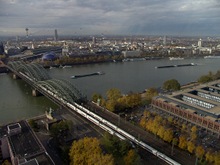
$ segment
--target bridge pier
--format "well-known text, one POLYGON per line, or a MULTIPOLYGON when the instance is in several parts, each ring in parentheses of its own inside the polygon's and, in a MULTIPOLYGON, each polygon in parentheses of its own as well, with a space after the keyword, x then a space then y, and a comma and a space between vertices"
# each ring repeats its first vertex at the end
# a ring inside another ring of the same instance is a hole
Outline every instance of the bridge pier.
POLYGON ((32 89, 32 96, 36 97, 42 95, 40 92, 35 89, 32 89))
POLYGON ((15 79, 20 79, 19 75, 18 77, 14 72, 12 76, 13 76, 13 79, 17 80, 15 79))

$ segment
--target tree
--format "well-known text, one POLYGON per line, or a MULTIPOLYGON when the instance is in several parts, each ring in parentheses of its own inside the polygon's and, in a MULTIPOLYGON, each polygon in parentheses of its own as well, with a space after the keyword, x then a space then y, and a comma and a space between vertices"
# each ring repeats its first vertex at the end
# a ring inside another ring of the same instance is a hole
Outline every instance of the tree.
POLYGON ((141 101, 141 95, 137 93, 130 93, 132 94, 128 94, 126 97, 126 103, 128 107, 129 108, 133 108, 140 105, 141 101))
POLYGON ((187 146, 187 141, 185 137, 186 136, 180 136, 179 139, 179 145, 178 143, 179 148, 180 148, 185 150, 187 146))
POLYGON ((144 128, 146 127, 146 120, 143 116, 140 121, 140 126, 144 128))
POLYGON ((197 146, 195 150, 196 157, 199 157, 197 158, 202 159, 205 152, 204 148, 201 146, 197 146))
POLYGON ((169 142, 170 143, 172 141, 173 137, 173 130, 169 129, 165 131, 164 134, 163 140, 169 142))
POLYGON ((186 131, 187 126, 185 126, 187 125, 183 123, 182 126, 181 131, 182 129, 182 132, 186 131))
POLYGON ((164 126, 160 126, 158 130, 157 134, 162 140, 164 137, 165 130, 164 126))
POLYGON ((191 140, 196 140, 197 136, 197 127, 195 126, 194 125, 191 129, 191 140))
POLYGON ((204 75, 202 76, 198 79, 199 84, 200 83, 206 83, 214 80, 213 79, 210 75, 204 75))
POLYGON ((163 89, 170 91, 170 90, 174 90, 175 91, 180 89, 180 83, 175 79, 170 79, 172 80, 168 80, 163 83, 163 89))
POLYGON ((95 93, 92 95, 92 102, 93 100, 96 104, 98 100, 99 98, 101 101, 102 97, 101 94, 95 93))
POLYGON ((195 126, 194 125, 191 129, 192 134, 193 133, 196 133, 197 131, 197 127, 195 126))
POLYGON ((187 150, 192 154, 195 149, 195 144, 191 141, 190 140, 187 144, 187 150))
POLYGON ((122 96, 120 90, 115 88, 111 88, 113 89, 108 90, 106 96, 107 94, 107 99, 110 100, 115 100, 116 101, 117 100, 122 96))
POLYGON ((110 111, 114 112, 116 109, 115 110, 117 102, 114 100, 109 100, 107 101, 106 102, 106 109, 108 109, 110 111))
MULTIPOLYGON (((211 163, 213 163, 215 161, 215 157, 214 153, 213 153, 209 151, 205 154, 206 160, 207 161, 211 163)), ((219 160, 219 165, 220 163, 220 158, 219 160)), ((219 158, 220 155, 218 155, 219 159, 220 157, 219 158)))
POLYGON ((173 122, 173 117, 171 116, 169 116, 168 119, 167 119, 170 124, 174 123, 173 122))
POLYGON ((61 121, 58 123, 51 124, 53 125, 50 127, 50 132, 51 136, 52 136, 58 139, 60 137, 64 137, 66 135, 66 131, 68 130, 71 129, 71 123, 73 122, 67 121, 61 121), (70 128, 69 127, 70 125, 70 128))
POLYGON ((148 88, 145 94, 145 96, 148 104, 149 103, 150 104, 153 97, 158 95, 158 92, 156 88, 149 88, 149 90, 148 88))
POLYGON ((216 152, 218 153, 215 153, 214 158, 214 165, 219 165, 220 163, 220 152, 216 152))
POLYGON ((127 165, 139 165, 141 162, 140 156, 135 152, 136 151, 132 149, 130 150, 129 150, 127 154, 124 158, 124 163, 127 165))
POLYGON ((97 138, 92 138, 86 137, 77 141, 74 141, 72 145, 69 154, 71 163, 69 164, 73 165, 77 164, 78 165, 90 164, 93 165, 95 164, 100 165, 104 164, 109 165, 113 165, 114 163, 113 159, 111 155, 106 155, 102 154, 101 147, 100 149, 100 144, 97 138))

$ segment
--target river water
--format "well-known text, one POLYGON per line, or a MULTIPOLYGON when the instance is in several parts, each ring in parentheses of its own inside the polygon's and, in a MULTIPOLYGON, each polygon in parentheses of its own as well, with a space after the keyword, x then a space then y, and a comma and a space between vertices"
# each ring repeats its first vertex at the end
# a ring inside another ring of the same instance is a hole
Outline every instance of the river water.
MULTIPOLYGON (((150 87, 158 87, 162 86, 163 82, 169 79, 177 79, 181 84, 185 84, 189 82, 195 81, 202 75, 207 74, 210 70, 214 73, 218 70, 220 70, 220 59, 208 59, 199 58, 195 59, 188 59, 177 61, 171 61, 167 59, 159 60, 140 61, 112 63, 80 65, 74 66, 70 68, 56 68, 48 69, 49 74, 54 78, 61 79, 66 79, 72 83, 86 95, 89 99, 94 92, 104 95, 109 88, 116 88, 120 89, 122 93, 135 92, 141 92, 150 87), (101 71, 105 73, 104 75, 86 77, 75 79, 69 78, 74 75, 94 73, 93 72, 101 71), (154 68, 157 66, 168 65, 186 64, 188 63, 195 63, 199 65, 195 66, 178 67, 158 69, 154 68)), ((13 80, 11 76, 7 74, 0 74, 0 124, 31 117, 42 114, 51 107, 52 108, 57 108, 57 106, 49 100, 43 96, 41 97, 31 97, 31 88, 23 80, 13 80)))

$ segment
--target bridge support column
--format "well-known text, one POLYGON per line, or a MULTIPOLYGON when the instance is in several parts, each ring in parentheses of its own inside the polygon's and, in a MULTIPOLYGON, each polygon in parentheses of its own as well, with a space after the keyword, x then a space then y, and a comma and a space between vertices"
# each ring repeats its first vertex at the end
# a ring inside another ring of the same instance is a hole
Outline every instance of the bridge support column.
POLYGON ((20 77, 13 73, 13 79, 20 79, 20 77))
POLYGON ((32 89, 32 96, 36 97, 41 95, 41 93, 35 89, 32 89))

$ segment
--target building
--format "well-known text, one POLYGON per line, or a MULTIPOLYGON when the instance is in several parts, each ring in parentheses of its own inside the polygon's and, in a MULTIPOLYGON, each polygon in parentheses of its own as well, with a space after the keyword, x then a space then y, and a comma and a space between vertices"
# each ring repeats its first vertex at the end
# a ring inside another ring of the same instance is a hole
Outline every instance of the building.
POLYGON ((52 165, 54 164, 50 157, 48 155, 45 149, 31 129, 26 121, 21 121, 17 123, 14 123, 0 127, 0 164, 6 159, 10 159, 12 164, 13 165, 25 165, 34 164, 32 165, 45 164, 52 165))
POLYGON ((2 42, 0 42, 0 55, 3 55, 4 53, 4 46, 2 42))
POLYGON ((58 41, 58 34, 57 29, 55 29, 54 34, 54 41, 58 41))
POLYGON ((202 46, 202 39, 199 39, 198 43, 198 47, 201 48, 202 46))
POLYGON ((122 51, 122 53, 124 57, 124 58, 135 57, 140 57, 141 53, 141 51, 139 50, 135 50, 131 51, 122 51))
POLYGON ((206 84, 200 85, 183 90, 175 92, 171 95, 161 95, 152 99, 152 106, 156 108, 164 111, 172 115, 192 123, 198 126, 205 128, 205 129, 217 134, 219 137, 220 135, 220 80, 218 80, 206 84))

